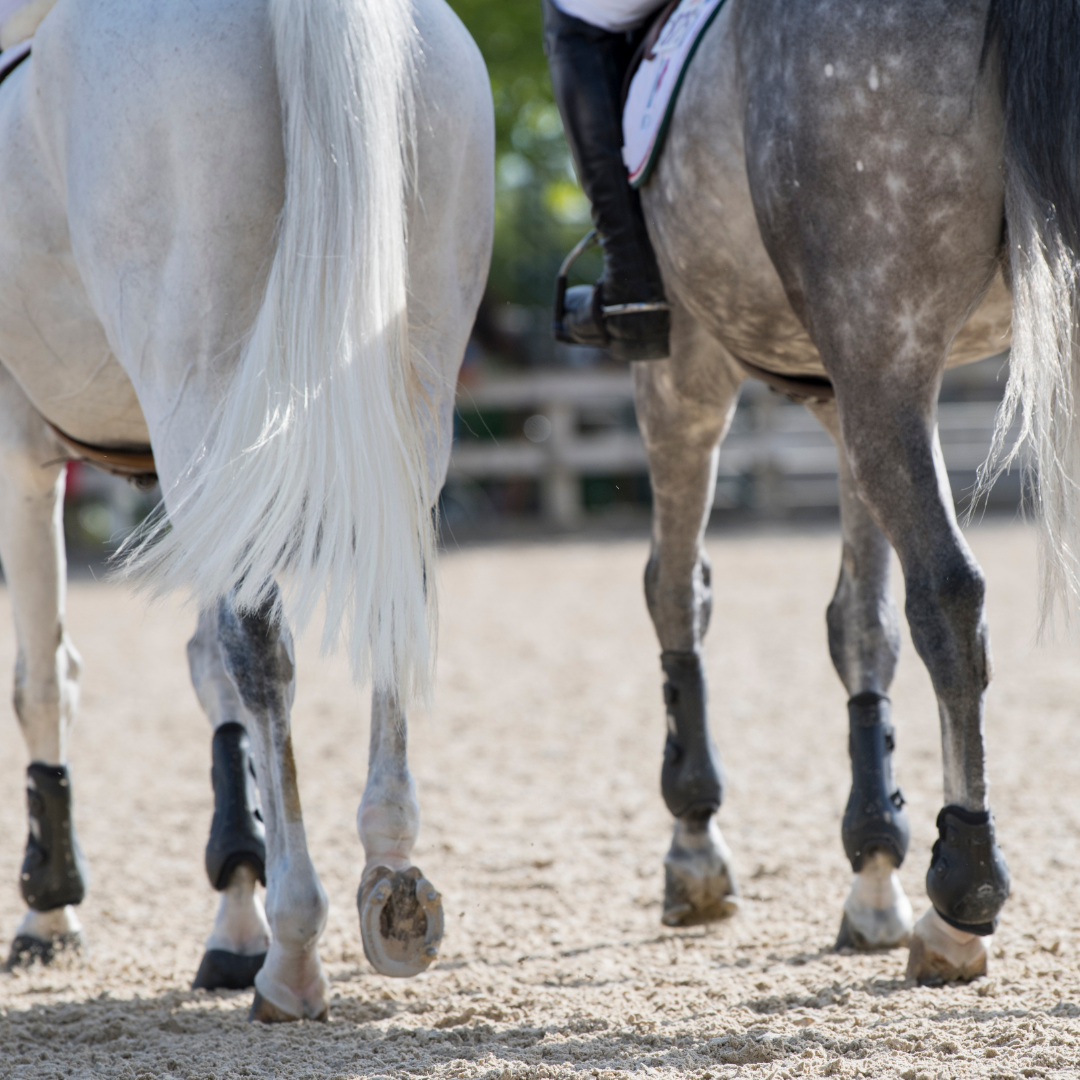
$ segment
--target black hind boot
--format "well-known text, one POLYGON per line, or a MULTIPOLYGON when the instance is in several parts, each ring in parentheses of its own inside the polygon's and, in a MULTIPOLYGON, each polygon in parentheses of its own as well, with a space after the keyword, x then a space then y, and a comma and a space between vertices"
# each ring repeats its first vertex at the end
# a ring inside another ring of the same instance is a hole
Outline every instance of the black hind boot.
POLYGON ((205 855, 205 865, 211 886, 219 892, 226 888, 234 868, 241 862, 250 862, 261 884, 266 885, 266 870, 265 830, 258 804, 249 738, 243 725, 230 721, 219 726, 213 736, 211 777, 214 792, 215 808, 205 855))
POLYGON ((543 0, 544 39, 554 93, 583 189, 591 202, 593 219, 602 242, 605 272, 596 286, 580 286, 567 290, 557 306, 564 309, 554 328, 559 341, 609 348, 612 356, 625 361, 663 359, 669 355, 670 316, 658 265, 646 228, 638 193, 631 189, 622 157, 622 85, 641 33, 611 33, 561 12, 551 0, 543 0))
MULTIPOLYGON (((214 793, 214 811, 205 856, 205 864, 210 884, 219 892, 235 886, 234 873, 241 863, 247 863, 260 883, 266 884, 266 859, 265 830, 258 802, 249 736, 241 724, 227 721, 215 730, 212 745, 212 765, 211 776, 214 793)), ((240 954, 221 949, 210 949, 205 952, 192 985, 192 989, 244 989, 253 985, 255 976, 265 960, 265 952, 254 954, 240 954)))

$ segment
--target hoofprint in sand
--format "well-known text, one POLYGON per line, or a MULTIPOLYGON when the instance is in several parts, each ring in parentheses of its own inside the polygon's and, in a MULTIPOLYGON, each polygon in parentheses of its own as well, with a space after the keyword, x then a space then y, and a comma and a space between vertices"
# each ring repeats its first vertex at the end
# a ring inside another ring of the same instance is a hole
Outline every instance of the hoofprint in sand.
MULTIPOLYGON (((209 729, 190 690, 184 648, 194 617, 174 604, 148 610, 116 587, 84 579, 71 586, 69 626, 85 660, 83 700, 72 753, 78 824, 93 875, 82 913, 90 944, 83 959, 0 977, 0 1075, 14 1077, 445 1077, 798 1076, 965 1077, 1074 1076, 1080 1057, 1080 835, 1080 651, 1066 639, 1034 649, 1035 538, 1022 524, 986 524, 968 536, 986 574, 995 671, 986 720, 994 803, 1014 887, 993 945, 991 978, 938 990, 904 985, 906 951, 844 956, 831 951, 850 873, 838 835, 849 784, 843 692, 827 655, 824 617, 840 553, 836 531, 754 532, 710 538, 717 604, 705 651, 717 734, 729 775, 721 822, 743 882, 743 908, 734 919, 709 929, 665 930, 659 920, 669 819, 657 788, 664 720, 655 640, 640 591, 645 540, 469 548, 442 559, 441 663, 433 713, 413 719, 413 762, 423 813, 418 855, 444 891, 448 919, 441 963, 423 977, 398 981, 374 975, 362 955, 354 898, 362 857, 353 822, 365 775, 368 707, 341 661, 319 659, 316 641, 299 642, 295 746, 311 852, 332 904, 322 951, 332 986, 329 1024, 248 1025, 249 992, 188 992, 217 905, 201 863, 211 810, 209 729)), ((941 786, 939 725, 927 674, 906 639, 893 695, 899 777, 908 801, 914 838, 900 877, 920 907, 941 786)), ((9 939, 22 912, 17 879, 25 838, 24 747, 8 708, 0 735, 0 928, 9 939)), ((6 592, 0 591, 0 671, 11 671, 15 651, 6 592)))

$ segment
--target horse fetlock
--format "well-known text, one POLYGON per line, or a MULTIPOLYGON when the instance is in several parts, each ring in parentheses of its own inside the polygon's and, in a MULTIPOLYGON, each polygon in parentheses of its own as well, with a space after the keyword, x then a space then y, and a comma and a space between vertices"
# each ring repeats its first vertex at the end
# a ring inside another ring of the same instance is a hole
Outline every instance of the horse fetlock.
POLYGON ((836 947, 869 950, 895 948, 909 943, 914 921, 912 907, 902 887, 893 858, 886 852, 877 849, 864 860, 862 868, 856 875, 843 909, 843 917, 836 947))
POLYGON ((852 766, 852 787, 842 823, 842 837, 845 850, 854 871, 859 873, 868 857, 877 852, 887 853, 895 868, 901 865, 909 847, 910 828, 901 791, 894 783, 892 771, 892 754, 895 747, 895 730, 889 722, 889 700, 880 694, 870 692, 857 695, 849 700, 849 750, 852 766))
POLYGON ((420 822, 419 805, 411 775, 400 782, 392 784, 380 783, 376 789, 369 783, 357 814, 358 833, 365 852, 365 870, 381 865, 396 870, 407 870, 411 865, 411 854, 419 832, 420 822))
POLYGON ((996 843, 993 819, 989 810, 971 811, 959 806, 945 806, 937 817, 939 836, 933 847, 931 863, 926 880, 927 893, 937 913, 944 922, 961 931, 982 936, 991 935, 996 928, 999 914, 1010 892, 1010 877, 1004 858, 996 843))
POLYGON ((36 962, 46 964, 50 963, 63 953, 77 953, 85 946, 85 940, 81 924, 74 907, 69 905, 42 912, 30 909, 24 915, 16 931, 6 966, 8 970, 29 966, 36 962))
POLYGON ((314 949, 325 927, 329 907, 326 895, 311 867, 311 880, 300 885, 275 889, 273 879, 267 892, 266 911, 274 945, 291 954, 299 955, 314 949))
POLYGON ((284 949, 275 941, 271 946, 260 969, 253 979, 256 992, 249 1019, 264 1022, 279 1022, 303 1019, 325 1020, 328 1015, 327 991, 329 986, 315 945, 298 952, 284 949))
POLYGON ((676 821, 671 845, 664 859, 665 889, 662 922, 669 926, 690 926, 725 919, 735 914, 739 906, 738 889, 732 866, 732 857, 713 814, 689 814, 676 821))
POLYGON ((959 981, 970 981, 986 974, 990 937, 965 932, 946 922, 932 906, 916 923, 912 933, 907 975, 909 979, 923 985, 938 985, 959 981))
POLYGON ((77 838, 72 817, 72 795, 70 775, 66 766, 51 766, 36 762, 27 768, 27 789, 29 832, 20 880, 21 893, 28 906, 39 912, 80 904, 84 897, 89 875, 87 865, 77 838))
POLYGON ((249 738, 245 728, 235 721, 219 725, 213 735, 211 776, 215 803, 209 838, 205 853, 205 866, 211 886, 219 891, 224 890, 240 864, 248 864, 259 881, 266 883, 266 855, 265 830, 259 805, 249 738))
POLYGON ((214 927, 205 944, 206 950, 218 950, 245 956, 264 954, 269 947, 271 932, 262 902, 257 892, 258 879, 253 868, 247 862, 236 865, 222 894, 214 927))
POLYGON ((394 977, 411 977, 424 971, 437 959, 444 929, 442 898, 438 891, 416 866, 397 872, 383 865, 365 870, 357 896, 358 911, 365 954, 374 968, 382 974, 394 977))
POLYGON ((661 654, 662 667, 666 678, 663 690, 667 716, 667 733, 661 777, 662 795, 669 810, 678 819, 692 813, 714 813, 722 803, 723 785, 721 766, 708 732, 706 685, 699 654, 666 651, 661 654))

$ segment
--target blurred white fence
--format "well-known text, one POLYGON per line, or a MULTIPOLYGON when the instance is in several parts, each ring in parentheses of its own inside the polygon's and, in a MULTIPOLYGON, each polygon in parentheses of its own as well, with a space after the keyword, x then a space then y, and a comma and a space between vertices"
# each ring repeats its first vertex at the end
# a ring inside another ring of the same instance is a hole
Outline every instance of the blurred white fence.
MULTIPOLYGON (((632 407, 632 390, 629 372, 576 373, 555 371, 492 379, 459 391, 458 406, 461 411, 505 410, 530 413, 525 438, 457 442, 451 455, 450 477, 459 480, 530 478, 540 482, 542 512, 548 521, 559 526, 574 526, 583 515, 583 478, 640 474, 647 471, 645 451, 637 430, 630 424, 597 425, 584 422, 599 409, 611 417, 628 416, 632 407)), ((782 513, 795 509, 838 505, 836 447, 807 409, 791 403, 756 383, 747 383, 735 421, 721 449, 715 506, 744 507, 763 513, 782 513)), ((969 488, 989 446, 997 405, 995 401, 943 402, 939 407, 939 428, 944 457, 958 497, 969 488)), ((1006 496, 1015 503, 1019 489, 1006 496)))

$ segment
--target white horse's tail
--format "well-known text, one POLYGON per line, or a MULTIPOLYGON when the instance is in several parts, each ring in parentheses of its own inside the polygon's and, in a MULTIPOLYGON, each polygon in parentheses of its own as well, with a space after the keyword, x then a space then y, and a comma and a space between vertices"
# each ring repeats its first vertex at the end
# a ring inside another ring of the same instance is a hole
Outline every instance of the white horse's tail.
POLYGON ((128 559, 135 571, 151 571, 161 589, 188 585, 201 605, 232 592, 242 610, 258 609, 270 599, 275 578, 282 583, 285 613, 301 628, 323 596, 326 604, 325 648, 336 644, 344 622, 355 676, 409 696, 426 694, 430 684, 435 626, 433 563, 435 543, 422 417, 428 412, 420 375, 413 367, 407 329, 406 197, 412 151, 415 36, 410 0, 269 0, 284 124, 286 195, 264 298, 200 457, 167 495, 170 522, 143 536, 128 559))
POLYGON ((1080 176, 1075 157, 1080 140, 1080 71, 1075 0, 992 0, 987 33, 987 55, 998 58, 1004 98, 1007 236, 1013 296, 1012 344, 1009 380, 989 457, 980 474, 979 492, 985 492, 998 474, 1019 458, 1037 494, 1041 520, 1042 606, 1044 622, 1059 597, 1070 612, 1080 597, 1080 429, 1076 393, 1080 372, 1080 176), (1022 412, 1020 438, 1007 450, 1005 438, 1018 412, 1022 412))

